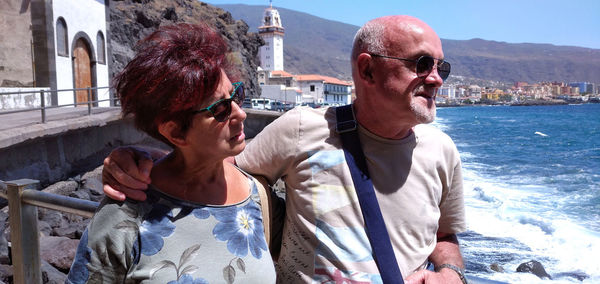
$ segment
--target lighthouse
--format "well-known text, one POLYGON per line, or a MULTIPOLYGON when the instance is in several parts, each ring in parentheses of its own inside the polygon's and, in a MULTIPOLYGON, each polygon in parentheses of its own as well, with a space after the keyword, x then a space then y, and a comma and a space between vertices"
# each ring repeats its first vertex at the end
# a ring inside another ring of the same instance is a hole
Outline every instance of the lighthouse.
POLYGON ((261 68, 264 70, 273 71, 284 70, 283 60, 283 43, 284 29, 281 23, 281 19, 278 11, 271 6, 265 9, 262 21, 262 25, 258 28, 258 33, 264 41, 265 45, 261 46, 259 51, 261 68))

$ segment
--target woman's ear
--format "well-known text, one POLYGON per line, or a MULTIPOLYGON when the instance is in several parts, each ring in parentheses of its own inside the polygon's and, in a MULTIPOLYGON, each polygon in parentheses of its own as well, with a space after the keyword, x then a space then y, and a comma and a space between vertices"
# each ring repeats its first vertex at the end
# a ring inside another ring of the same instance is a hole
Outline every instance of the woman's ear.
POLYGON ((158 132, 175 146, 183 146, 187 145, 187 141, 186 141, 185 136, 181 131, 180 126, 176 123, 172 121, 169 121, 158 124, 158 132))

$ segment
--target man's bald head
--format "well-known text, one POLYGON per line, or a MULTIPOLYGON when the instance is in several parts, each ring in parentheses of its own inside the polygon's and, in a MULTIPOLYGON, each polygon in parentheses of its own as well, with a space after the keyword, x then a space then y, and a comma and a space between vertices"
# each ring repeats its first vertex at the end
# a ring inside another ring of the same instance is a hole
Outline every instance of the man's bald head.
POLYGON ((412 16, 402 15, 395 15, 381 17, 371 20, 361 27, 355 36, 351 56, 351 60, 355 60, 358 55, 363 52, 380 54, 384 54, 387 49, 393 45, 397 45, 397 41, 410 40, 416 35, 426 33, 431 33, 437 37, 436 33, 431 27, 421 20, 412 16))

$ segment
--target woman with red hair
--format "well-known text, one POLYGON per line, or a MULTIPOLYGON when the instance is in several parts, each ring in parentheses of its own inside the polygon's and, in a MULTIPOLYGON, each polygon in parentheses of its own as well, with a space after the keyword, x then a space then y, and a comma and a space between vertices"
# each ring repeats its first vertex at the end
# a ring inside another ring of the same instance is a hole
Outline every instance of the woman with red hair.
POLYGON ((69 273, 67 283, 105 282, 184 283, 267 283, 275 281, 275 272, 264 235, 261 208, 258 204, 255 180, 225 159, 241 153, 245 146, 243 125, 246 115, 240 106, 244 98, 244 88, 241 82, 232 83, 228 77, 227 46, 223 39, 211 29, 203 25, 179 24, 161 28, 138 43, 136 55, 115 79, 115 89, 120 99, 124 115, 133 115, 135 124, 140 129, 171 146, 174 151, 154 164, 150 176, 152 182, 145 201, 139 202, 127 199, 123 202, 108 199, 104 200, 82 236, 74 262, 69 273))

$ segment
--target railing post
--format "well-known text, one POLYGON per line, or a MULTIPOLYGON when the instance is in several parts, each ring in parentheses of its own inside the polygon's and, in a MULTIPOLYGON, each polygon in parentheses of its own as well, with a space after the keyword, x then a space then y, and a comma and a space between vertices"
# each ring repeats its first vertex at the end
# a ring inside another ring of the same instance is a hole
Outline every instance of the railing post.
POLYGON ((45 95, 44 90, 42 90, 40 91, 41 97, 41 107, 42 123, 45 123, 46 121, 46 116, 45 99, 45 95))
POLYGON ((92 115, 91 114, 92 101, 91 96, 92 98, 91 93, 91 88, 89 87, 87 87, 88 106, 88 115, 92 115))
POLYGON ((14 283, 19 284, 27 284, 31 283, 35 284, 42 283, 40 254, 39 253, 39 240, 37 222, 37 207, 23 203, 21 197, 24 190, 30 188, 35 188, 39 183, 39 181, 30 179, 22 179, 6 182, 9 205, 9 216, 11 236, 11 251, 14 279, 14 283))

